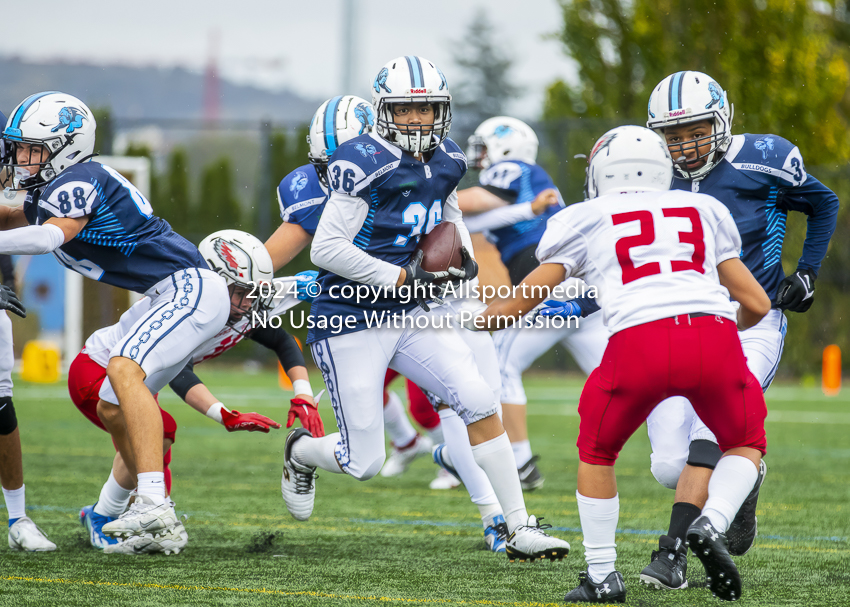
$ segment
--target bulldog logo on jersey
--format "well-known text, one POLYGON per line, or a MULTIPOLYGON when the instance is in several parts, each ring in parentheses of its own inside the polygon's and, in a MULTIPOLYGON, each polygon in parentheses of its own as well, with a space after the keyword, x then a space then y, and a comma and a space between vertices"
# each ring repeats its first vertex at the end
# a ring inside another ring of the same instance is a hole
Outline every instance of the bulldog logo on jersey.
POLYGON ((705 108, 708 109, 715 105, 719 103, 719 108, 723 108, 725 104, 725 101, 723 96, 723 92, 718 85, 714 82, 709 82, 708 87, 712 100, 707 104, 706 104, 705 108))
POLYGON ((239 247, 218 237, 213 243, 213 249, 232 271, 241 278, 247 278, 252 276, 252 260, 249 254, 239 247))
POLYGON ((380 93, 380 89, 383 88, 388 94, 393 92, 387 87, 386 82, 388 78, 388 68, 383 68, 379 73, 375 80, 373 85, 376 93, 380 93))
POLYGON ((765 137, 759 139, 755 141, 754 145, 756 149, 760 150, 762 153, 763 160, 767 160, 767 152, 774 150, 774 139, 771 137, 765 137))
POLYGON ((307 186, 308 182, 308 177, 306 173, 302 171, 297 171, 291 180, 289 189, 293 194, 294 198, 297 200, 300 192, 307 186))
POLYGON ((375 119, 374 112, 371 106, 365 103, 360 103, 355 107, 354 112, 355 116, 361 124, 361 127, 358 133, 360 135, 368 128, 374 127, 375 119))
POLYGON ((370 158, 373 163, 377 164, 377 160, 374 156, 380 153, 377 150, 374 145, 370 144, 365 144, 357 142, 354 146, 361 154, 364 157, 370 158))
POLYGON ((62 128, 66 128, 66 133, 73 133, 75 129, 82 127, 82 121, 87 117, 79 110, 72 107, 65 107, 60 110, 58 117, 60 122, 50 130, 52 132, 56 132, 62 128))

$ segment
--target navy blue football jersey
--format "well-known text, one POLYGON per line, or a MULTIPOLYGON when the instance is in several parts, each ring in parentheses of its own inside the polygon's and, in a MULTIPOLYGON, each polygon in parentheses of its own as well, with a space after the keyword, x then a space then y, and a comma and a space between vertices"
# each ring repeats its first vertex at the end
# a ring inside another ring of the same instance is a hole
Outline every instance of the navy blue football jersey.
POLYGON ((314 235, 328 196, 328 191, 322 184, 314 167, 308 164, 300 167, 288 174, 280 183, 277 190, 281 216, 284 223, 292 223, 300 225, 309 235, 314 235))
POLYGON ((195 246, 174 232, 167 222, 155 216, 149 202, 129 181, 112 168, 96 162, 86 162, 71 166, 43 188, 27 196, 23 211, 29 223, 39 225, 54 217, 80 218, 89 216, 89 221, 74 239, 55 250, 54 254, 63 265, 92 279, 141 293, 180 269, 209 267, 195 246))
POLYGON ((838 198, 832 191, 806 172, 799 148, 777 135, 735 135, 722 161, 701 180, 695 181, 675 178, 672 188, 710 194, 723 203, 731 212, 742 239, 742 260, 772 300, 776 297, 779 284, 785 277, 781 263, 781 255, 786 226, 787 212, 791 210, 805 213, 808 217, 807 235, 798 267, 818 272, 837 221, 838 198))
MULTIPOLYGON (((331 189, 339 193, 357 196, 369 203, 369 211, 362 227, 352 243, 370 255, 401 268, 409 263, 422 234, 428 234, 442 219, 444 206, 467 170, 465 155, 453 140, 447 139, 435 150, 426 164, 374 134, 365 134, 342 144, 334 153, 329 163, 328 178, 331 189)), ((374 303, 370 300, 358 302, 352 298, 341 297, 341 288, 361 284, 327 271, 319 277, 323 291, 312 303, 311 314, 315 318, 340 316, 356 318, 357 326, 334 331, 330 328, 312 328, 308 334, 308 343, 337 335, 367 329, 365 318, 373 313, 395 314, 416 308, 416 301, 404 303, 398 298, 380 296, 374 303)))
MULTIPOLYGON (((550 177, 540 166, 516 160, 506 160, 490 166, 479 175, 479 184, 513 204, 519 204, 533 201, 539 193, 547 189, 555 189, 556 187, 550 177)), ((499 250, 503 263, 507 265, 518 253, 531 246, 536 246, 545 230, 547 221, 564 206, 552 207, 537 217, 488 232, 488 238, 499 250)))

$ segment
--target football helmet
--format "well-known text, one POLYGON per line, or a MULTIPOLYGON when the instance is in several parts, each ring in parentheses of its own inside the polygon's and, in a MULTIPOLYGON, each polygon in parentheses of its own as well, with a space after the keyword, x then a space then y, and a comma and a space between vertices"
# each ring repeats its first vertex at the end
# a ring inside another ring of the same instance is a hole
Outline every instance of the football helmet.
POLYGON ((704 73, 692 71, 683 71, 672 74, 661 81, 653 90, 649 98, 647 127, 659 132, 663 137, 665 128, 703 120, 712 120, 713 133, 696 140, 673 145, 670 151, 674 159, 674 165, 681 177, 689 179, 700 179, 706 175, 719 163, 731 142, 731 126, 734 110, 733 105, 728 101, 727 94, 714 79, 704 73), (697 159, 705 159, 707 163, 697 169, 689 171, 685 164, 675 160, 684 155, 684 147, 700 146, 706 143, 710 143, 709 152, 699 155, 697 159))
POLYGON ((473 135, 469 137, 467 155, 471 167, 477 169, 485 169, 499 161, 513 159, 518 160, 531 164, 535 164, 538 150, 539 142, 535 133, 531 127, 518 119, 503 116, 487 119, 477 127, 473 135))
POLYGON ((309 147, 308 156, 310 163, 314 166, 321 182, 327 187, 327 167, 329 159, 339 145, 355 137, 371 131, 375 124, 375 113, 370 103, 362 98, 350 95, 334 97, 326 101, 318 108, 311 121, 307 138, 309 147))
POLYGON ((621 126, 609 131, 596 142, 589 156, 585 188, 586 199, 591 199, 608 194, 641 191, 664 191, 670 188, 673 175, 673 163, 665 143, 658 134, 651 130, 637 126, 621 126))
POLYGON ((252 235, 239 230, 227 229, 209 235, 197 247, 211 269, 223 277, 227 283, 231 298, 231 315, 228 324, 233 324, 251 311, 262 312, 272 308, 274 292, 272 282, 274 275, 273 265, 270 255, 261 241, 252 235), (269 290, 254 288, 262 283, 269 283, 269 290))
POLYGON ((51 91, 31 95, 15 108, 5 125, 2 135, 5 145, 3 163, 14 171, 14 189, 33 189, 45 185, 70 166, 88 159, 93 155, 95 141, 96 121, 90 109, 78 98, 61 92, 51 91), (22 143, 32 145, 28 158, 18 158, 22 143), (33 166, 38 167, 34 174, 30 170, 33 166))
POLYGON ((378 134, 391 143, 411 153, 429 152, 437 148, 447 138, 451 125, 451 97, 446 79, 442 72, 429 60, 415 56, 403 56, 390 61, 380 71, 372 84, 372 102, 377 116, 376 129, 378 134), (434 110, 434 125, 396 125, 391 106, 406 103, 430 103, 434 110))

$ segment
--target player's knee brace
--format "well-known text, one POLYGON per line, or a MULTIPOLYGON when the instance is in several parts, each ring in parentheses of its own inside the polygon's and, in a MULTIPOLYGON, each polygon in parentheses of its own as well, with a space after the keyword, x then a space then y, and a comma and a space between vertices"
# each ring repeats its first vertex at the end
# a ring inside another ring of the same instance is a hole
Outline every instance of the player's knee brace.
POLYGON ((11 434, 18 426, 15 410, 11 397, 0 397, 0 436, 5 436, 11 434))
POLYGON ((709 440, 699 439, 691 442, 689 448, 688 465, 710 469, 714 469, 722 456, 722 452, 717 444, 709 440))

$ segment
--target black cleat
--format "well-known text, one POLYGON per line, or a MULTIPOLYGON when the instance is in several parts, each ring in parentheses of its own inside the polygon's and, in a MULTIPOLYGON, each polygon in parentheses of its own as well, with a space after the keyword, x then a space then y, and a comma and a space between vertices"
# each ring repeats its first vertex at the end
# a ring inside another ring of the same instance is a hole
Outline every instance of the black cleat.
POLYGON ((688 583, 686 579, 687 561, 687 548, 679 538, 675 539, 663 534, 659 541, 659 550, 652 552, 651 563, 641 571, 640 580, 650 586, 660 589, 674 590, 688 588, 688 583))
POLYGON ((518 469, 518 474, 520 479, 521 487, 524 491, 531 491, 541 487, 544 483, 545 479, 537 467, 536 462, 540 457, 535 455, 524 465, 518 469))
POLYGON ((753 489, 743 503, 726 533, 728 544, 729 553, 737 557, 745 554, 750 550, 757 535, 757 524, 756 509, 760 488, 766 475, 766 466, 763 459, 760 463, 758 478, 753 489))
POLYGON ((707 516, 701 516, 688 528, 687 537, 688 546, 694 554, 703 564, 706 574, 706 586, 712 591, 713 595, 723 600, 736 600, 740 598, 742 585, 740 575, 728 552, 726 536, 714 528, 707 516))
POLYGON ((565 595, 565 601, 569 603, 582 602, 603 603, 624 602, 626 597, 626 591, 623 579, 621 573, 617 571, 613 571, 599 584, 593 582, 586 571, 579 573, 579 577, 580 585, 565 595))

